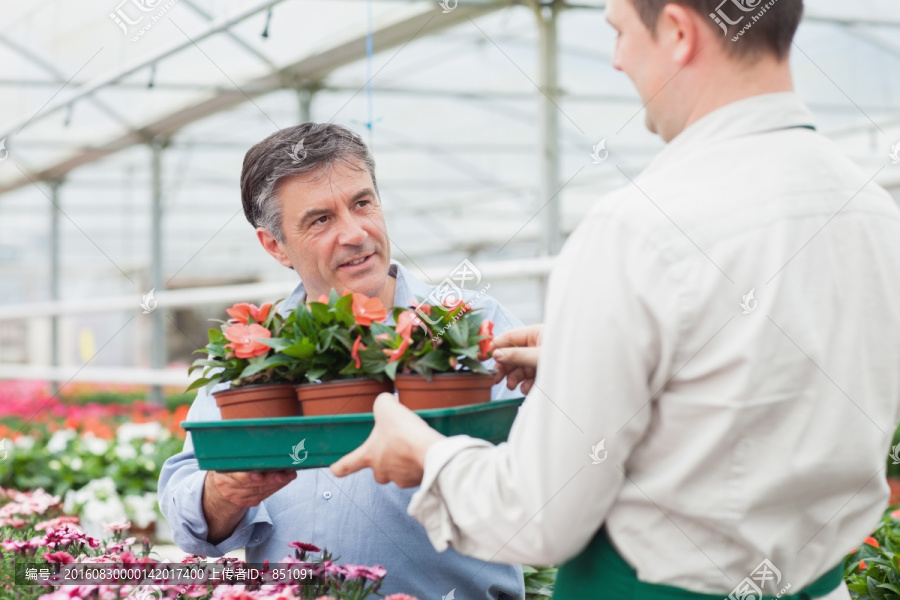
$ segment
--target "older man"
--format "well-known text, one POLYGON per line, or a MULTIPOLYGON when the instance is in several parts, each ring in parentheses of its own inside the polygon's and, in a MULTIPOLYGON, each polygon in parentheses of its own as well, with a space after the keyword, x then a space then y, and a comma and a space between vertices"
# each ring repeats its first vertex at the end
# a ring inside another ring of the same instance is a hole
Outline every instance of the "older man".
MULTIPOLYGON (((330 550, 346 563, 383 565, 388 571, 382 593, 406 592, 422 599, 447 595, 454 589, 457 597, 495 600, 520 599, 524 596, 523 574, 519 566, 491 564, 453 552, 439 553, 431 546, 423 528, 405 514, 413 490, 378 486, 367 473, 338 482, 327 469, 262 473, 221 473, 200 471, 189 435, 182 452, 165 462, 159 485, 160 508, 173 528, 175 542, 185 551, 214 557, 245 546, 249 562, 276 561, 288 554, 289 541, 306 541, 330 550)), ((302 281, 287 300, 283 310, 291 310, 308 297, 316 298, 334 288, 378 297, 386 306, 405 305, 438 292, 390 258, 390 245, 375 176, 374 161, 360 137, 334 124, 307 123, 276 132, 249 150, 245 158, 241 181, 242 201, 246 217, 255 228, 260 243, 279 263, 296 271, 302 281)), ((495 332, 505 331, 521 323, 489 296, 463 289, 463 298, 495 323, 495 332)), ((221 418, 212 396, 201 390, 191 408, 187 420, 213 420, 221 418)), ((498 383, 493 392, 494 399, 517 396, 498 383)))
POLYGON ((801 0, 607 0, 607 19, 618 34, 612 65, 629 75, 646 107, 646 122, 669 146, 638 176, 592 208, 565 244, 549 279, 545 327, 499 337, 497 358, 531 389, 505 446, 493 447, 466 437, 444 438, 388 396, 378 397, 374 432, 365 445, 332 467, 340 476, 369 465, 380 479, 421 486, 409 510, 425 526, 435 546, 485 558, 541 564, 561 563, 554 599, 848 598, 841 559, 876 527, 890 495, 884 477, 885 460, 900 412, 900 211, 890 196, 873 182, 877 168, 861 169, 816 130, 811 114, 793 92, 788 56, 803 8, 801 0))

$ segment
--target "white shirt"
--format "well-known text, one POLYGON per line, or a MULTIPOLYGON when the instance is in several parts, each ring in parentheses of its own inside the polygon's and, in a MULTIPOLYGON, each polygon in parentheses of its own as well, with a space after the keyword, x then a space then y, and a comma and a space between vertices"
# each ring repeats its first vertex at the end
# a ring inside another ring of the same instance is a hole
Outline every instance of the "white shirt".
POLYGON ((709 114, 682 132, 633 183, 598 201, 566 243, 551 273, 538 376, 505 444, 495 447, 464 436, 445 439, 428 450, 423 483, 408 507, 438 550, 448 547, 487 560, 556 565, 578 554, 604 524, 614 545, 645 582, 665 584, 699 592, 727 594, 766 558, 783 574, 780 584, 763 590, 774 595, 789 582, 793 594, 831 568, 876 527, 888 500, 884 463, 900 413, 900 211, 894 201, 831 142, 808 128, 813 117, 793 93, 747 98, 709 114))

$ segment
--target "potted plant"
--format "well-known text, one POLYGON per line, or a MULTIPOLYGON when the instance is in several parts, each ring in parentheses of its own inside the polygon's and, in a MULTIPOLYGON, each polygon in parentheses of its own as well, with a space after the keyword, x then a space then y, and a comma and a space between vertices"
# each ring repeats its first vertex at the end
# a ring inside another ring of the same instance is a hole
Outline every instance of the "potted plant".
POLYGON ((230 383, 230 389, 212 393, 224 419, 297 416, 299 411, 293 389, 293 382, 299 379, 297 357, 305 355, 303 349, 294 347, 280 347, 276 350, 264 342, 278 337, 283 327, 284 319, 270 302, 258 307, 253 304, 239 303, 226 310, 231 320, 220 321, 220 327, 208 330, 209 342, 204 349, 195 351, 208 355, 195 361, 189 369, 189 374, 202 368, 202 376, 188 387, 187 391, 206 386, 210 388, 223 383, 230 383))
POLYGON ((387 362, 385 373, 395 381, 401 403, 413 410, 450 407, 490 401, 493 374, 480 362, 490 358, 490 343, 493 338, 493 324, 463 301, 441 305, 420 304, 416 309, 394 308, 395 329, 374 328, 377 341, 381 346, 387 362))
POLYGON ((384 372, 387 364, 374 339, 373 326, 388 327, 381 323, 387 316, 387 312, 380 300, 356 293, 340 296, 333 289, 329 296, 321 296, 318 300, 302 304, 286 317, 280 335, 263 342, 277 352, 289 352, 295 359, 294 372, 301 374, 294 391, 304 416, 371 412, 377 394, 393 391, 393 383, 384 372))

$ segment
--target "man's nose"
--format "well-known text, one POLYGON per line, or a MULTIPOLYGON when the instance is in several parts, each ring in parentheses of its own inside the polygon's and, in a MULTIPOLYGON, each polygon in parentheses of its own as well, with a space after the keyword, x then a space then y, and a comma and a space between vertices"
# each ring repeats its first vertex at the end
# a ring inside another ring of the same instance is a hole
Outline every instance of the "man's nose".
POLYGON ((339 232, 338 241, 341 245, 354 246, 360 245, 364 242, 368 235, 359 219, 351 216, 342 219, 339 232))

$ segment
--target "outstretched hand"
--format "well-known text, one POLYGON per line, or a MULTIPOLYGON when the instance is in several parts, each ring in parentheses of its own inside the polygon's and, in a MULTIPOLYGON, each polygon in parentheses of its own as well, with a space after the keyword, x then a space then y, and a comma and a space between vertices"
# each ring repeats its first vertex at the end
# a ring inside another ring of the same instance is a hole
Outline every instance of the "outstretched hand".
POLYGON ((527 395, 531 389, 535 380, 543 328, 542 324, 513 328, 495 337, 492 344, 493 356, 496 362, 497 373, 496 382, 501 381, 505 376, 507 383, 507 387, 512 390, 521 383, 521 391, 527 395))
POLYGON ((361 446, 331 465, 331 470, 334 475, 342 477, 365 468, 372 468, 376 482, 383 484, 392 481, 403 489, 421 484, 426 452, 430 446, 445 437, 430 427, 423 419, 401 404, 393 394, 383 393, 377 397, 373 410, 375 424, 371 434, 361 446))

